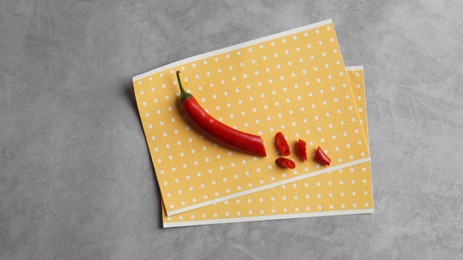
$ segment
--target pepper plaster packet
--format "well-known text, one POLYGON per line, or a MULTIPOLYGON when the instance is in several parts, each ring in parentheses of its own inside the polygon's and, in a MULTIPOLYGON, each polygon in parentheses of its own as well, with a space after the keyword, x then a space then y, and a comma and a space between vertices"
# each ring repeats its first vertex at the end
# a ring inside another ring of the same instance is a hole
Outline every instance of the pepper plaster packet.
POLYGON ((356 109, 333 24, 331 20, 321 22, 179 61, 145 73, 133 78, 136 100, 167 215, 170 216, 216 203, 322 174, 356 166, 370 160, 367 146, 356 109), (222 122, 243 131, 261 135, 265 143, 268 156, 264 158, 251 156, 222 147, 195 131, 181 116, 178 108, 179 88, 175 74, 177 70, 181 71, 183 84, 210 114, 222 122), (321 146, 333 160, 331 167, 324 167, 312 160, 301 162, 293 151, 289 157, 298 163, 295 170, 277 168, 274 160, 278 157, 273 141, 277 131, 284 132, 291 146, 299 138, 307 140, 309 152, 321 146))
MULTIPOLYGON (((283 219, 339 215, 373 213, 374 209, 373 204, 372 183, 370 161, 358 165, 338 170, 306 179, 235 198, 197 209, 168 217, 163 209, 163 219, 164 227, 174 227, 196 225, 239 222, 263 220, 283 219)), ((363 66, 356 66, 346 68, 356 105, 363 131, 368 139, 364 78, 363 66)))

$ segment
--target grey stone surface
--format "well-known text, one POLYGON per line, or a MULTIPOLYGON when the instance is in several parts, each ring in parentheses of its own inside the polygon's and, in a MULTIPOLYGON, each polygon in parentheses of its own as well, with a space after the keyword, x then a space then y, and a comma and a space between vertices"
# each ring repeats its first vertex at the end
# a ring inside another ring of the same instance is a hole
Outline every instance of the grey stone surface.
POLYGON ((0 5, 0 259, 295 259, 373 259, 463 259, 463 15, 463 1, 409 1, 181 1, 1 0, 0 5), (333 17, 346 63, 352 65, 365 65, 376 214, 202 226, 163 230, 160 223, 159 195, 144 137, 133 99, 130 77, 176 60, 322 20, 333 17))

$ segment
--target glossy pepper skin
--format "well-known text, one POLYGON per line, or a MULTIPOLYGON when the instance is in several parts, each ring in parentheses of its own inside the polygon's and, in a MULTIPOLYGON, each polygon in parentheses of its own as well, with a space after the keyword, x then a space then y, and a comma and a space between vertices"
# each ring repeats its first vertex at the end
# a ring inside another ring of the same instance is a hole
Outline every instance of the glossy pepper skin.
POLYGON ((331 164, 331 160, 319 146, 318 148, 315 155, 315 160, 325 165, 329 165, 328 166, 331 164))
POLYGON ((285 137, 282 132, 278 132, 275 136, 275 144, 278 151, 281 156, 289 156, 290 154, 290 148, 287 142, 285 137))
POLYGON ((286 158, 277 158, 275 162, 279 167, 284 168, 294 169, 296 166, 295 162, 293 160, 286 158))
POLYGON ((193 96, 193 95, 185 91, 180 80, 180 71, 177 71, 177 77, 181 93, 180 98, 186 113, 197 128, 203 132, 207 136, 222 145, 238 151, 262 157, 267 156, 263 140, 260 136, 247 133, 240 131, 228 126, 217 120, 210 115, 204 110, 193 96))
POLYGON ((306 142, 300 139, 299 139, 297 143, 298 151, 299 156, 304 160, 308 161, 307 150, 307 146, 306 142))

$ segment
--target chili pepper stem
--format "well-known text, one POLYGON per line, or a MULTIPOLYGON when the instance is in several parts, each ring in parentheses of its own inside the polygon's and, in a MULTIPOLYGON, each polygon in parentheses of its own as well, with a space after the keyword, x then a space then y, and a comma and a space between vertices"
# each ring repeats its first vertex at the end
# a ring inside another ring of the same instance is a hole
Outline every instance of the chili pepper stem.
POLYGON ((184 90, 180 77, 180 71, 176 71, 176 75, 178 80, 179 87, 181 92, 181 100, 182 102, 191 97, 192 97, 192 94, 184 90))

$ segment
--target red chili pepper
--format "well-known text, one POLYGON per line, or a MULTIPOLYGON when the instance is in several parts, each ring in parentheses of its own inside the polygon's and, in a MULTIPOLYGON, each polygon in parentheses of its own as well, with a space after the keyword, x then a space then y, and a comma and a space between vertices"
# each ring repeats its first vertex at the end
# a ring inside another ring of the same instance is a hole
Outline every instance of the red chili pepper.
POLYGON ((181 101, 186 112, 194 124, 211 139, 223 145, 241 152, 247 153, 259 156, 265 157, 266 153, 264 143, 260 136, 247 133, 237 130, 226 125, 217 120, 207 113, 199 104, 192 94, 185 91, 180 80, 180 71, 177 71, 177 77, 181 93, 181 101))
POLYGON ((307 153, 307 149, 306 145, 307 146, 306 142, 300 139, 299 139, 297 144, 299 156, 303 159, 307 161, 308 160, 307 153))
POLYGON ((319 146, 316 152, 315 159, 316 160, 319 162, 329 166, 331 164, 331 160, 319 146))
POLYGON ((279 132, 275 135, 275 144, 278 151, 280 155, 285 156, 291 155, 290 154, 290 148, 283 133, 279 132))
POLYGON ((294 169, 296 166, 294 161, 290 159, 286 158, 277 158, 275 162, 279 167, 283 168, 287 168, 294 169))

